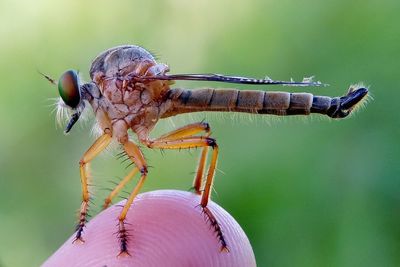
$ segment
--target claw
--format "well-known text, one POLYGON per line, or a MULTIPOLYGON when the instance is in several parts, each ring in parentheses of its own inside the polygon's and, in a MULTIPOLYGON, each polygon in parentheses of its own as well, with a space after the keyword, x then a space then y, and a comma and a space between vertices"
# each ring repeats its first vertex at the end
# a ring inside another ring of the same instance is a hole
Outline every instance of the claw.
POLYGON ((228 247, 226 246, 221 246, 220 251, 222 253, 229 253, 230 251, 228 247))
POLYGON ((120 258, 125 257, 131 257, 131 256, 127 250, 123 251, 119 251, 121 252, 117 255, 118 258, 122 257, 120 258))
POLYGON ((81 237, 75 237, 75 238, 72 243, 75 244, 75 243, 80 244, 84 244, 85 242, 85 240, 81 237))

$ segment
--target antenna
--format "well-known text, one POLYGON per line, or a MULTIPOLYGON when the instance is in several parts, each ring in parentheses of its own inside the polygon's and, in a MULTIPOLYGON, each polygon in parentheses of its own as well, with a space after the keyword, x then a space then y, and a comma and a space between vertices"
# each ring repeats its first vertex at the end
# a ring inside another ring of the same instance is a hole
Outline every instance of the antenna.
POLYGON ((54 79, 49 76, 45 74, 44 74, 38 70, 38 73, 41 75, 51 83, 54 85, 57 85, 56 81, 54 79))

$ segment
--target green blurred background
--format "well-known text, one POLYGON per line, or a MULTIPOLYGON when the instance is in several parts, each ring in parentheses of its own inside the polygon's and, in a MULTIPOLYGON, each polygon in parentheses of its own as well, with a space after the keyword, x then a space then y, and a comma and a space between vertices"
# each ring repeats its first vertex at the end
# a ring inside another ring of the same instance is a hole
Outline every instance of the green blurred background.
MULTIPOLYGON (((350 84, 361 81, 370 87, 374 100, 349 119, 334 121, 317 116, 276 119, 269 117, 218 115, 186 115, 172 120, 176 126, 207 118, 220 145, 220 157, 213 199, 233 215, 243 228, 252 243, 259 266, 400 266, 400 142, 399 89, 400 45, 400 2, 367 0, 305 1, 272 0, 266 1, 127 1, 22 1, 0 0, 0 13, 0 266, 38 266, 73 233, 81 195, 77 160, 94 140, 90 133, 92 121, 74 128, 70 135, 64 137, 62 129, 56 129, 51 98, 57 97, 57 91, 36 72, 40 70, 56 78, 67 68, 79 69, 86 80, 92 59, 103 50, 119 44, 139 44, 152 51, 176 73, 196 73, 212 72, 260 77, 267 75, 276 79, 301 78, 312 75, 332 86, 323 88, 264 88, 270 90, 308 91, 315 94, 335 96, 344 94, 350 84)), ((166 188, 188 190, 199 152, 167 151, 164 156, 158 151, 145 150, 151 169, 144 191, 166 188)), ((94 183, 99 187, 111 187, 110 180, 115 181, 126 173, 125 165, 115 159, 116 150, 98 158, 93 165, 94 183)), ((172 122, 161 122, 153 136, 173 129, 172 122)), ((106 192, 96 189, 96 213, 106 192)), ((193 82, 176 85, 193 88, 207 85, 193 82)))

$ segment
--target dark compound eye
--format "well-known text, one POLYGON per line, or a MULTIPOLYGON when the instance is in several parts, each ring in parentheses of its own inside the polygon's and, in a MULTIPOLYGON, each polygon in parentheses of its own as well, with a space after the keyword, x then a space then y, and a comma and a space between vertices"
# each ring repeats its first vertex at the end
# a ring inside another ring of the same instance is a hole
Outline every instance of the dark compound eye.
POLYGON ((76 108, 80 102, 80 98, 81 98, 79 89, 78 78, 78 73, 74 70, 68 70, 63 74, 59 80, 58 85, 58 87, 59 93, 65 104, 71 107, 72 108, 76 108))

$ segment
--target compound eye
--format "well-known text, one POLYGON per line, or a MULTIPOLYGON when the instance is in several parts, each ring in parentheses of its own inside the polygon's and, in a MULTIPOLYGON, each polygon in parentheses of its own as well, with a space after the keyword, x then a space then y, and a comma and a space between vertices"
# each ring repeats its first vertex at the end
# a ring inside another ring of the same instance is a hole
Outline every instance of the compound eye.
POLYGON ((81 98, 79 89, 78 78, 78 73, 74 70, 68 70, 63 74, 59 80, 58 85, 58 87, 59 93, 65 104, 71 107, 72 108, 76 108, 80 102, 80 98, 81 98))

